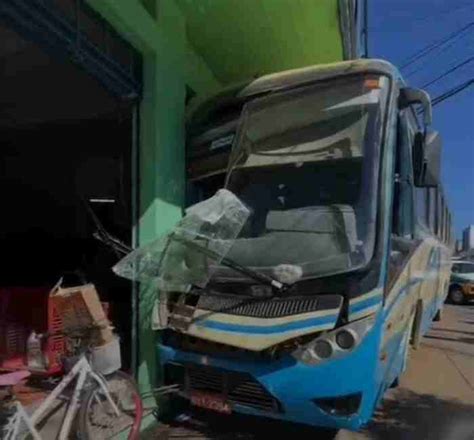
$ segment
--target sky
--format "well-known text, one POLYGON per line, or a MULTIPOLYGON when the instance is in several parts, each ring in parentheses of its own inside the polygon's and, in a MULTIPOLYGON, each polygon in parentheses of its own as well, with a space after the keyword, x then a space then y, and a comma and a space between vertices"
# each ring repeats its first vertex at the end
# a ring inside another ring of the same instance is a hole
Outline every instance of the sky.
MULTIPOLYGON (((369 57, 386 59, 399 67, 415 53, 430 44, 445 37, 474 22, 474 2, 470 0, 369 0, 369 57)), ((474 85, 464 91, 434 107, 433 112, 433 129, 440 131, 443 141, 442 177, 446 196, 453 215, 456 235, 459 239, 462 231, 468 224, 474 224, 474 85)), ((474 56, 474 24, 451 42, 441 47, 427 56, 401 70, 406 82, 412 87, 421 87, 464 60, 474 56)), ((474 77, 474 60, 426 88, 433 98, 451 88, 474 77)))

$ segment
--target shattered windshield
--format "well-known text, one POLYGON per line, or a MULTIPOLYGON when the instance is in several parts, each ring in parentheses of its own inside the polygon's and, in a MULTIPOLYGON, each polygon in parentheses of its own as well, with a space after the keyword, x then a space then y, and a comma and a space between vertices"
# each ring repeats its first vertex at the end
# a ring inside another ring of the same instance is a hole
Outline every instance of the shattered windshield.
POLYGON ((136 249, 127 255, 113 267, 114 272, 118 275, 131 280, 154 283, 155 287, 164 291, 173 291, 188 292, 193 286, 202 288, 206 286, 215 268, 221 264, 248 217, 250 212, 245 205, 229 191, 221 189, 212 197, 194 205, 186 210, 186 214, 171 231, 152 242, 136 249))
MULTIPOLYGON (((340 81, 334 80, 318 86, 275 95, 250 102, 244 109, 241 123, 230 159, 226 187, 250 208, 251 214, 237 239, 229 251, 227 256, 240 264, 273 276, 280 281, 291 283, 299 279, 343 272, 365 265, 372 256, 375 238, 376 200, 384 103, 386 91, 386 78, 372 77, 340 81)), ((214 275, 215 278, 228 279, 242 278, 240 274, 222 266, 214 275)))
POLYGON ((151 281, 161 290, 187 292, 194 286, 204 288, 211 278, 216 281, 243 280, 269 285, 281 291, 298 280, 352 270, 366 264, 372 257, 375 239, 376 199, 386 82, 384 78, 360 78, 351 80, 333 81, 294 92, 277 94, 250 102, 244 109, 239 128, 229 161, 226 189, 220 189, 215 195, 188 208, 185 215, 170 232, 157 240, 132 252, 113 268, 117 274, 134 280, 151 281))

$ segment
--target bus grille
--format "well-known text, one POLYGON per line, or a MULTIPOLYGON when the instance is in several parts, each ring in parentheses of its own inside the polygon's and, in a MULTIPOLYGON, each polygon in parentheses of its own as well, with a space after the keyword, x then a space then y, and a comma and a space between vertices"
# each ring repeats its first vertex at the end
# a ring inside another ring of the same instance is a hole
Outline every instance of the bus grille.
POLYGON ((214 295, 202 295, 199 299, 197 308, 206 310, 234 315, 264 318, 275 318, 311 312, 318 310, 319 301, 318 298, 296 299, 274 299, 256 300, 255 298, 244 300, 240 298, 233 298, 214 295))
POLYGON ((184 365, 173 363, 167 363, 165 366, 165 380, 166 384, 180 384, 185 394, 188 395, 193 391, 202 391, 221 395, 228 402, 233 405, 241 405, 268 412, 281 412, 281 403, 273 396, 257 381, 250 374, 237 372, 211 367, 201 366, 190 364, 184 365))

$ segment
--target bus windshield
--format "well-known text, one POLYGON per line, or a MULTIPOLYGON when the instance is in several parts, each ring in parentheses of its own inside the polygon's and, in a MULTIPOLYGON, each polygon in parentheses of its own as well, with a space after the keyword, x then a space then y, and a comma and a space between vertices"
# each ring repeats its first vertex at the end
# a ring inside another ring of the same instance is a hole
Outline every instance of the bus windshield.
MULTIPOLYGON (((226 186, 250 208, 252 214, 228 254, 229 258, 242 265, 270 275, 284 282, 289 282, 348 271, 365 265, 372 257, 375 239, 376 200, 382 130, 387 86, 385 77, 361 77, 347 81, 332 80, 319 85, 273 95, 252 101, 245 106, 230 158, 226 186)), ((214 273, 213 278, 234 280, 243 276, 228 268, 220 267, 214 273)))

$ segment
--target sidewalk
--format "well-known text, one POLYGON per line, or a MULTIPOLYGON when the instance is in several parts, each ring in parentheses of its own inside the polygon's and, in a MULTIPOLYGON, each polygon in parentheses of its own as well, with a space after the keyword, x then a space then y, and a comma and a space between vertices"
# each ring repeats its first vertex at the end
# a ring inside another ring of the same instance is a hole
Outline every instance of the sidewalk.
POLYGON ((335 439, 340 440, 470 440, 474 440, 474 306, 452 306, 445 306, 442 320, 434 325, 432 329, 424 339, 420 348, 412 352, 408 370, 402 378, 400 387, 387 393, 383 406, 367 429, 360 433, 340 432, 335 439))

